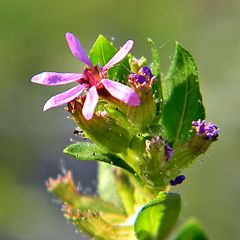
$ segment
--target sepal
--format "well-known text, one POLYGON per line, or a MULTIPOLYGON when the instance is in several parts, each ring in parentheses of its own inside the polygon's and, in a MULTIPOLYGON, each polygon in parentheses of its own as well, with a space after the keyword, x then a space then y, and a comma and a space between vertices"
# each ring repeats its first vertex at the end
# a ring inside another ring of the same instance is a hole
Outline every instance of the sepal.
POLYGON ((136 73, 145 65, 146 65, 146 63, 147 61, 145 57, 140 57, 142 58, 138 59, 132 56, 133 57, 129 58, 129 63, 131 72, 136 73))
POLYGON ((71 114, 75 122, 84 132, 87 137, 96 144, 102 147, 106 150, 113 153, 120 153, 125 151, 128 147, 130 143, 131 139, 131 132, 124 128, 119 125, 117 120, 113 118, 104 111, 101 111, 98 115, 94 114, 91 120, 86 120, 82 114, 82 108, 83 106, 81 102, 75 101, 68 104, 68 110, 71 114))

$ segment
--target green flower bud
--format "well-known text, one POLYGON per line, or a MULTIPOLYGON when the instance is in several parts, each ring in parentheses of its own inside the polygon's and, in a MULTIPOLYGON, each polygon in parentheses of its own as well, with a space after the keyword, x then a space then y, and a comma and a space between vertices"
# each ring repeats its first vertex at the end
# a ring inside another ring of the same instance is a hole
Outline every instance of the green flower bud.
POLYGON ((145 157, 146 159, 145 164, 143 167, 143 176, 146 181, 153 189, 157 189, 158 192, 160 186, 161 186, 159 179, 161 178, 161 173, 162 169, 164 166, 172 156, 173 155, 173 151, 171 147, 167 144, 164 141, 161 136, 156 136, 158 137, 155 137, 150 140, 146 140, 146 153, 147 153, 145 157))
POLYGON ((142 58, 138 59, 134 57, 133 57, 129 59, 129 63, 131 71, 131 72, 136 73, 140 70, 140 68, 144 66, 145 64, 146 66, 146 58, 144 57, 140 57, 142 58))
POLYGON ((133 108, 134 107, 129 107, 128 110, 127 116, 137 129, 141 131, 146 129, 153 121, 155 117, 156 113, 155 102, 152 92, 152 83, 154 82, 155 78, 152 74, 150 69, 148 67, 144 66, 138 72, 137 74, 133 73, 129 75, 129 81, 132 86, 134 90, 138 95, 140 99, 140 105, 133 108))

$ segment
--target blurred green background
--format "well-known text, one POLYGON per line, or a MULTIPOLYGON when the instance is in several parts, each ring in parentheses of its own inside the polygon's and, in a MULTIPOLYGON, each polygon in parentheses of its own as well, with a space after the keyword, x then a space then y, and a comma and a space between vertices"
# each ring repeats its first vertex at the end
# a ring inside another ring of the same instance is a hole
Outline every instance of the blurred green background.
POLYGON ((201 85, 208 119, 219 125, 221 132, 220 140, 185 173, 187 178, 183 185, 172 190, 182 192, 183 208, 180 224, 190 216, 199 218, 210 239, 239 239, 240 207, 240 158, 240 109, 239 105, 240 75, 239 71, 240 53, 240 1, 208 0, 172 0, 168 1, 156 0, 141 1, 75 0, 62 1, 52 0, 0 0, 0 9, 0 128, 0 240, 16 240, 83 239, 63 217, 60 209, 61 205, 45 190, 44 181, 50 176, 56 176, 62 168, 73 169, 75 178, 87 192, 94 192, 96 188, 96 165, 92 163, 80 163, 63 155, 62 149, 72 141, 76 140, 73 134, 74 124, 67 117, 66 112, 59 108, 43 113, 42 106, 49 97, 69 87, 49 87, 39 86, 29 83, 32 75, 45 71, 70 72, 81 72, 83 66, 70 54, 63 34, 68 31, 77 35, 88 51, 100 32, 120 46, 128 39, 135 40, 133 54, 140 58, 142 54, 150 58, 150 51, 146 37, 151 37, 159 47, 163 71, 166 71, 174 51, 174 41, 177 40, 190 51, 195 58, 200 69, 201 85))

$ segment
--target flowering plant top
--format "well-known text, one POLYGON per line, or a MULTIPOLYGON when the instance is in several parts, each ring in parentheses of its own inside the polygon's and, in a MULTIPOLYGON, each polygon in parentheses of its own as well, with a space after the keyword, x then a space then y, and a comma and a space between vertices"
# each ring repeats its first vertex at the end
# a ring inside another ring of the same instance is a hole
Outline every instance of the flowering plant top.
MULTIPOLYGON (((177 42, 173 61, 165 77, 162 77, 157 46, 148 38, 152 55, 152 63, 148 64, 144 57, 138 59, 130 54, 134 41, 128 40, 119 51, 107 39, 100 35, 87 55, 78 39, 72 33, 67 33, 66 37, 69 48, 75 57, 86 65, 82 73, 64 73, 46 72, 35 75, 31 82, 51 86, 55 86, 76 82, 76 86, 51 98, 45 103, 43 111, 66 104, 65 110, 67 110, 78 127, 75 133, 80 132, 91 141, 80 141, 66 147, 63 152, 79 160, 93 160, 99 162, 98 181, 98 197, 80 193, 69 170, 64 176, 59 175, 56 179, 50 178, 46 183, 46 188, 62 201, 64 216, 74 224, 77 229, 96 239, 110 240, 115 239, 127 240, 166 239, 177 221, 181 207, 181 199, 179 194, 171 192, 171 187, 181 184, 186 178, 181 172, 187 167, 201 154, 205 153, 213 142, 219 138, 219 129, 215 124, 209 123, 205 120, 205 111, 199 85, 198 69, 194 60, 190 53, 177 42)), ((177 234, 175 239, 186 239, 190 236, 194 239, 198 238, 207 239, 196 221, 188 221, 177 234)))

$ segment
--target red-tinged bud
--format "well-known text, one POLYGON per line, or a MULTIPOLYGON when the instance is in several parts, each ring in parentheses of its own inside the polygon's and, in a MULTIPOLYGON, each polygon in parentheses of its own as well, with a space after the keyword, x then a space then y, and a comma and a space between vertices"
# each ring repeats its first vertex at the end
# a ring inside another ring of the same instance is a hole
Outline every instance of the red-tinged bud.
POLYGON ((61 199, 62 202, 68 202, 72 204, 74 204, 74 199, 78 198, 78 192, 73 180, 71 171, 68 171, 66 175, 62 176, 63 175, 58 175, 57 179, 49 178, 45 183, 48 191, 53 193, 57 198, 61 199))

